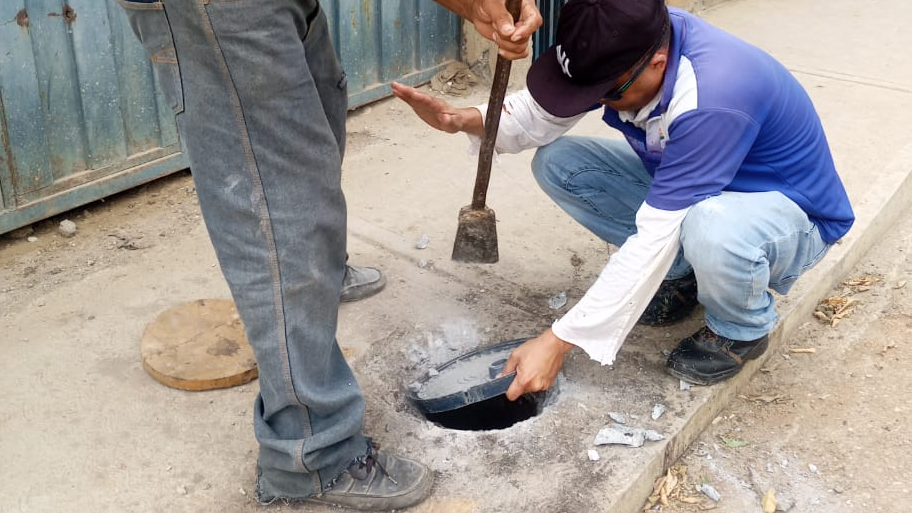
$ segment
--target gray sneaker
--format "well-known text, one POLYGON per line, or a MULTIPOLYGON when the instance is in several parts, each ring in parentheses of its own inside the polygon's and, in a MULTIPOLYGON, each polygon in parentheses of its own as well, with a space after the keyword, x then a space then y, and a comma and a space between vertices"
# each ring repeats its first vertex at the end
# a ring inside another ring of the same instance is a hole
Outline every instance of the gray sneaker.
POLYGON ((346 265, 346 270, 339 299, 343 302, 355 301, 369 297, 381 291, 385 286, 386 280, 381 271, 375 268, 346 265))
POLYGON ((414 460, 379 451, 378 446, 372 445, 369 454, 361 457, 337 478, 333 482, 328 489, 321 494, 308 498, 307 502, 314 502, 366 511, 386 511, 402 509, 416 504, 427 498, 433 483, 433 475, 428 467, 414 460))

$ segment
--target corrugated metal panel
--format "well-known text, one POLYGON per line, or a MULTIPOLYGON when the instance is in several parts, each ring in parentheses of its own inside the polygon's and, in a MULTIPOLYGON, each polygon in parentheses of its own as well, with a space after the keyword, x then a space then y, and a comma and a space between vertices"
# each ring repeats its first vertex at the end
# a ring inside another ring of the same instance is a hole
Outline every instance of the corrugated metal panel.
POLYGON ((389 83, 394 80, 410 84, 416 84, 426 81, 444 65, 459 57, 461 21, 458 17, 430 0, 330 0, 321 2, 332 27, 337 53, 348 76, 349 98, 350 108, 390 95, 389 83))
MULTIPOLYGON (((181 150, 172 112, 158 94, 148 58, 132 33, 121 8, 110 0, 0 0, 0 207, 0 234, 189 166, 181 150)), ((426 81, 449 62, 459 57, 461 23, 458 17, 429 0, 328 0, 322 3, 333 29, 337 51, 349 78, 349 100, 352 108, 389 95, 389 82, 396 80, 413 85, 426 81)))
POLYGON ((555 43, 556 29, 559 10, 569 0, 538 0, 538 6, 543 18, 543 25, 533 36, 533 58, 536 59, 545 51, 555 43))

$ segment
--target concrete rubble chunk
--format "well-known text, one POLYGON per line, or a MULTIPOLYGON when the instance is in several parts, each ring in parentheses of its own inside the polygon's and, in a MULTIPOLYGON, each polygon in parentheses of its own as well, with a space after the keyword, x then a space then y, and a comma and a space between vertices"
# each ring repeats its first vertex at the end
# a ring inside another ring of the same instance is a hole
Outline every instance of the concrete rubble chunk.
POLYGON ((566 305, 567 301, 567 296, 565 291, 562 291, 549 299, 549 308, 555 310, 559 309, 566 305))
POLYGON ((657 420, 665 413, 666 409, 665 405, 661 404, 662 403, 658 403, 653 406, 651 417, 653 420, 657 420))
POLYGON ((624 426, 619 424, 612 424, 600 430, 597 434, 594 441, 594 445, 626 445, 634 448, 643 446, 646 441, 659 441, 664 439, 663 435, 653 430, 648 430, 640 428, 624 426))
POLYGON ((664 436, 656 431, 652 430, 644 430, 644 435, 646 440, 651 441, 660 441, 664 439, 664 436))
POLYGON ((613 425, 601 429, 596 435, 594 445, 626 445, 634 448, 643 446, 645 442, 645 436, 642 430, 631 429, 618 425, 613 425))
POLYGON ((705 483, 700 485, 699 490, 705 495, 715 502, 719 502, 722 498, 720 493, 716 489, 710 485, 705 483))
POLYGON ((60 222, 58 228, 58 232, 63 236, 69 238, 75 236, 77 231, 77 227, 75 223, 67 219, 60 222))
POLYGON ((625 415, 621 413, 617 412, 609 412, 608 415, 610 419, 619 424, 626 424, 627 420, 625 415))

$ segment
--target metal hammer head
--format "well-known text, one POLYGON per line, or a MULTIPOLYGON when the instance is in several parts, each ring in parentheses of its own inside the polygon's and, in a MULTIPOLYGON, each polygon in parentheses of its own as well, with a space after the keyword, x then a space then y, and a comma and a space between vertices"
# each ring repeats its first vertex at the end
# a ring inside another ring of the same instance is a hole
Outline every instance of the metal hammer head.
POLYGON ((482 210, 473 209, 470 205, 459 210, 458 227, 451 259, 457 261, 475 263, 496 263, 499 259, 495 214, 493 210, 485 206, 482 210))

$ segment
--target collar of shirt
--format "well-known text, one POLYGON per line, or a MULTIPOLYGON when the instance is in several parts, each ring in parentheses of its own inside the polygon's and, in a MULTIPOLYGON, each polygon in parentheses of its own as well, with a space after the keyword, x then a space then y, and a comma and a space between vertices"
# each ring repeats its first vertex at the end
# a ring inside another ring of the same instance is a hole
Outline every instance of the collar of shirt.
POLYGON ((645 130, 646 123, 649 118, 651 113, 662 99, 662 93, 661 89, 650 102, 638 111, 619 111, 618 114, 620 121, 633 124, 639 128, 645 130))

